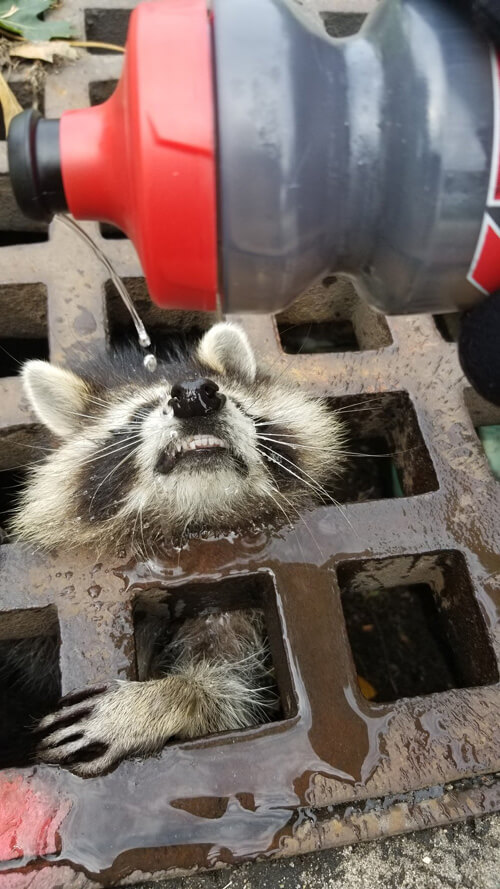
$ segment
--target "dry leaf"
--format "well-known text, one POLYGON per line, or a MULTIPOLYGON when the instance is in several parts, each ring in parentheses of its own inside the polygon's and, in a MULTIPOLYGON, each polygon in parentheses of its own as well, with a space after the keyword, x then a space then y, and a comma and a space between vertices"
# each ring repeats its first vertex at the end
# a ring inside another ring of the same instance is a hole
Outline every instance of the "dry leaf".
POLYGON ((16 44, 9 49, 9 55, 29 59, 37 59, 51 63, 53 63, 55 56, 72 60, 76 60, 78 56, 77 50, 66 41, 58 40, 30 42, 16 44))
POLYGON ((376 689, 372 686, 370 682, 358 674, 357 678, 360 689, 362 694, 366 699, 371 700, 376 697, 377 693, 376 689))
POLYGON ((8 132, 12 118, 23 110, 20 104, 0 71, 0 103, 3 113, 6 134, 8 132))

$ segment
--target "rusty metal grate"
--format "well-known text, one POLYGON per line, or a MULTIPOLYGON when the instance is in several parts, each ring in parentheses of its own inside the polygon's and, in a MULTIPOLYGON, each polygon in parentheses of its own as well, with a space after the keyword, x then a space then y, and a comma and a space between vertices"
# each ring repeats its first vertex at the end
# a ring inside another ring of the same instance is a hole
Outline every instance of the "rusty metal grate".
MULTIPOLYGON (((284 855, 409 830, 498 809, 500 793, 494 773, 500 766, 497 608, 500 588, 500 482, 494 477, 476 430, 500 422, 499 412, 470 392, 460 371, 452 335, 431 317, 383 319, 358 300, 353 291, 331 277, 316 288, 316 315, 311 317, 306 298, 278 317, 241 317, 258 354, 288 370, 298 384, 349 410, 354 450, 393 455, 378 461, 377 482, 365 483, 362 461, 354 461, 341 512, 323 506, 276 536, 256 535, 246 540, 196 542, 178 564, 95 564, 89 556, 43 555, 7 542, 0 546, 0 638, 42 634, 59 646, 62 693, 111 677, 134 677, 141 661, 140 623, 156 603, 201 602, 263 609, 281 701, 277 721, 253 729, 167 746, 159 758, 126 762, 104 778, 83 781, 62 770, 25 766, 0 771, 0 788, 9 830, 0 833, 1 887, 23 886, 36 877, 49 886, 133 881, 150 874, 177 873, 263 855, 284 855), (389 649, 379 655, 381 620, 388 629, 389 649)), ((130 333, 129 323, 101 265, 57 222, 47 229, 24 220, 14 205, 7 176, 5 143, 0 142, 0 265, 1 343, 14 358, 2 357, 0 371, 0 511, 9 513, 13 489, 42 434, 22 396, 15 359, 41 356, 70 366, 84 349, 101 350, 130 333)), ((105 99, 119 76, 122 59, 111 53, 95 53, 48 76, 36 99, 49 115, 105 99)), ((87 230, 101 241, 155 337, 172 330, 201 331, 211 322, 207 316, 160 312, 150 304, 131 243, 109 227, 88 223, 87 230)), ((87 9, 77 0, 67 0, 54 14, 72 18, 76 31, 89 38, 121 43, 131 2, 96 0, 87 9)), ((327 27, 336 30, 348 21, 332 18, 332 12, 360 13, 371 4, 325 2, 327 27)), ((19 87, 21 101, 34 101, 19 87)))

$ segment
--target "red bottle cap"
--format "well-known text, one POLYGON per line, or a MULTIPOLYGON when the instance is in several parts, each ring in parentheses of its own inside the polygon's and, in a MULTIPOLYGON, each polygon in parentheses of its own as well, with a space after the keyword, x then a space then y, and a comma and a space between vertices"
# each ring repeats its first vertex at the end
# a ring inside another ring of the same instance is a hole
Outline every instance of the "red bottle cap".
POLYGON ((205 0, 159 0, 139 5, 131 15, 123 73, 115 92, 104 104, 62 114, 60 130, 61 170, 69 210, 76 218, 106 220, 122 229, 135 244, 154 301, 163 307, 215 310, 217 290, 217 240, 214 100, 213 95, 210 22, 205 0))

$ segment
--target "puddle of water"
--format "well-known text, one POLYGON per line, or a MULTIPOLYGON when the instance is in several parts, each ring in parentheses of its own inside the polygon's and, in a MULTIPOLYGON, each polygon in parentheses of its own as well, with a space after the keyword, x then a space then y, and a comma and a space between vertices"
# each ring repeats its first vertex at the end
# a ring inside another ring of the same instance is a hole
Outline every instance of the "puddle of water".
MULTIPOLYGON (((182 587, 247 582, 249 578, 264 577, 274 605, 296 705, 283 720, 238 732, 167 745, 158 757, 123 762, 110 775, 85 780, 57 768, 41 768, 25 774, 28 782, 47 784, 68 810, 58 829, 58 848, 47 853, 48 860, 68 864, 112 881, 139 867, 145 871, 171 867, 210 866, 272 852, 286 835, 292 836, 303 819, 316 817, 307 807, 335 805, 368 795, 367 784, 377 772, 390 773, 394 715, 404 740, 415 738, 414 748, 408 749, 409 774, 420 759, 423 771, 437 744, 446 745, 448 727, 442 718, 431 720, 424 705, 414 712, 399 700, 395 705, 367 704, 359 695, 343 632, 340 598, 333 589, 333 559, 324 553, 359 552, 361 546, 354 530, 336 513, 326 508, 317 510, 308 528, 301 522, 296 527, 217 540, 193 540, 180 552, 145 562, 129 562, 112 572, 124 582, 123 602, 159 594, 165 598, 173 588, 178 602, 183 598, 182 587), (310 554, 309 562, 303 563, 303 550, 310 554)), ((455 764, 476 770, 478 757, 473 741, 465 738, 451 750, 455 764)), ((435 702, 428 705, 435 714, 449 711, 435 702)), ((90 586, 89 597, 98 592, 95 586, 90 586)))
MULTIPOLYGON (((245 730, 166 746, 159 757, 124 762, 108 775, 95 779, 81 779, 66 771, 53 768, 34 769, 32 780, 40 782, 48 775, 58 797, 71 807, 59 828, 60 851, 49 856, 97 874, 110 871, 114 877, 131 869, 129 854, 137 856, 137 850, 176 846, 177 866, 192 859, 193 848, 200 863, 213 864, 218 860, 231 861, 268 852, 276 846, 280 834, 293 829, 297 807, 307 805, 316 797, 315 781, 319 775, 343 789, 345 798, 352 796, 353 785, 370 775, 382 758, 383 715, 365 716, 354 700, 342 692, 343 703, 334 702, 336 711, 344 712, 338 738, 331 738, 328 721, 313 720, 313 710, 295 654, 296 638, 304 617, 300 602, 288 612, 288 627, 281 594, 274 590, 275 604, 283 632, 288 667, 297 705, 298 716, 245 730), (344 744, 345 726, 349 724, 351 736, 348 745, 344 744)), ((247 537, 245 545, 246 571, 242 571, 232 537, 220 542, 218 564, 225 567, 214 576, 213 569, 202 560, 203 541, 185 549, 182 562, 191 563, 196 584, 230 577, 270 576, 272 569, 262 569, 261 551, 271 543, 268 534, 247 537)), ((131 563, 114 572, 125 580, 124 597, 142 596, 166 583, 175 587, 189 581, 173 559, 169 563, 158 561, 131 563)), ((283 589, 293 591, 293 576, 304 567, 296 563, 297 541, 289 537, 290 563, 284 566, 283 589)), ((311 565, 312 577, 323 577, 324 593, 319 602, 311 602, 311 609, 328 607, 323 597, 331 594, 331 573, 311 565)), ((287 531, 281 532, 280 545, 287 539, 287 531)), ((314 645, 309 656, 315 657, 314 645)), ((152 860, 151 869, 159 867, 152 860)))

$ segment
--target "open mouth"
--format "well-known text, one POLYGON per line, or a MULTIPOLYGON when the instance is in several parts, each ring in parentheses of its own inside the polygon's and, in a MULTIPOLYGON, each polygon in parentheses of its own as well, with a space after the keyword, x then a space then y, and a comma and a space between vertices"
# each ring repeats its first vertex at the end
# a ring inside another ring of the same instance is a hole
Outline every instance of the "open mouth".
POLYGON ((222 449, 227 450, 227 444, 221 439, 213 436, 205 435, 196 435, 177 442, 175 446, 175 454, 177 457, 197 451, 218 450, 222 449))
POLYGON ((157 471, 164 474, 169 472, 179 461, 188 458, 199 458, 208 457, 216 453, 228 452, 228 444, 221 439, 211 435, 195 435, 181 439, 170 445, 160 457, 156 466, 157 471))

